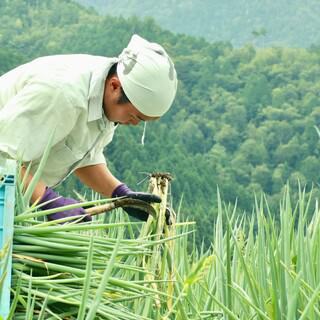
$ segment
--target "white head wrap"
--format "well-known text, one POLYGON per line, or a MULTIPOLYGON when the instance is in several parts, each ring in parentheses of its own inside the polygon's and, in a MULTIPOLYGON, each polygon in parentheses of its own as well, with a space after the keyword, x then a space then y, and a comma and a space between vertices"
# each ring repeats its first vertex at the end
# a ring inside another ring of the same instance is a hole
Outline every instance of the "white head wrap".
POLYGON ((137 35, 133 35, 128 45, 119 56, 117 71, 118 76, 124 91, 131 103, 142 113, 147 116, 155 117, 162 116, 171 106, 176 94, 177 86, 177 75, 172 61, 162 46, 156 43, 151 43, 137 35))

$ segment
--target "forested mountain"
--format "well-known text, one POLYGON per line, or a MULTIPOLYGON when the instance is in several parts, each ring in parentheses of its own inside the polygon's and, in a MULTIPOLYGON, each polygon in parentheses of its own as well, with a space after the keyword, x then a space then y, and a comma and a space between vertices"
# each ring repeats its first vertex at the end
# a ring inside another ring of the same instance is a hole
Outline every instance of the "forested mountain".
POLYGON ((320 36, 318 31, 320 27, 320 2, 316 0, 224 0, 174 0, 164 0, 160 1, 154 0, 119 0, 115 1, 107 0, 77 0, 77 2, 96 8, 98 12, 127 17, 134 15, 141 17, 149 16, 154 18, 162 27, 172 31, 203 37, 210 41, 229 41, 235 46, 241 46, 250 42, 260 46, 271 46, 308 47, 312 44, 320 42, 320 36))
MULTIPOLYGON (((143 127, 122 127, 117 130, 114 141, 105 149, 109 165, 115 175, 135 189, 144 189, 144 185, 136 185, 146 176, 141 172, 170 171, 175 177, 172 186, 172 194, 176 208, 183 194, 182 215, 197 220, 200 236, 210 238, 216 209, 216 194, 218 185, 224 201, 234 203, 238 198, 238 206, 247 212, 251 212, 255 192, 259 197, 261 191, 265 192, 271 207, 277 206, 285 183, 290 180, 293 194, 298 194, 298 178, 303 186, 307 183, 307 192, 314 186, 314 194, 319 195, 320 164, 319 159, 320 152, 319 137, 314 126, 320 126, 320 49, 316 47, 308 49, 295 49, 279 48, 257 49, 250 45, 235 49, 228 43, 219 42, 211 44, 202 39, 179 35, 162 30, 151 20, 140 21, 136 18, 125 19, 99 15, 69 1, 58 0, 36 1, 9 0, 0 3, 0 72, 2 73, 19 64, 41 55, 64 53, 88 53, 100 55, 115 56, 125 47, 134 32, 150 40, 158 42, 165 46, 175 62, 180 81, 177 98, 170 112, 159 121, 147 125, 145 145, 140 144, 143 127)), ((71 194, 74 187, 81 191, 81 185, 70 178, 65 187, 64 194, 71 194)))

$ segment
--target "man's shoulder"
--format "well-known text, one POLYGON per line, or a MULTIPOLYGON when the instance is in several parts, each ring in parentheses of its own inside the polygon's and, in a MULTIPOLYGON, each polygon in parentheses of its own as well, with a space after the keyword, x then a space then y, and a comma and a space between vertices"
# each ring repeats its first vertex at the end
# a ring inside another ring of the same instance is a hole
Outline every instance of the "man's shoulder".
POLYGON ((106 60, 110 59, 110 58, 102 56, 96 55, 77 53, 75 54, 62 54, 43 56, 36 58, 29 63, 48 63, 53 64, 57 63, 59 64, 67 62, 69 64, 82 62, 93 63, 96 61, 106 60))
POLYGON ((89 91, 91 80, 99 70, 107 69, 109 64, 112 59, 105 57, 82 54, 72 54, 68 55, 60 55, 41 57, 34 61, 34 64, 39 71, 37 75, 38 80, 44 81, 55 87, 59 90, 74 104, 83 105, 87 105, 89 91))

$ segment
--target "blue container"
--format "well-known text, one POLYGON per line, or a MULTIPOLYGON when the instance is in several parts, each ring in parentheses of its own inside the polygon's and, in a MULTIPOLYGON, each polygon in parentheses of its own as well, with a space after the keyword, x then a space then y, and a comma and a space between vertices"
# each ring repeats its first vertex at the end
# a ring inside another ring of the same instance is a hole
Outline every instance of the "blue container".
POLYGON ((5 251, 6 255, 0 257, 0 319, 6 319, 9 313, 10 307, 11 272, 12 266, 12 250, 13 228, 14 215, 15 195, 15 187, 16 165, 14 160, 0 159, 0 251, 5 251), (1 279, 3 280, 1 286, 1 279), (7 250, 3 250, 5 247, 7 250))

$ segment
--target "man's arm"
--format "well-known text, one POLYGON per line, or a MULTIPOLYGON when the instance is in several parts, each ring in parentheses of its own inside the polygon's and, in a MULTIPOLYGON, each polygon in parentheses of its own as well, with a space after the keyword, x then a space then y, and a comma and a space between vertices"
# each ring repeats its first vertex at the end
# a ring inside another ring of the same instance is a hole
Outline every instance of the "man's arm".
POLYGON ((109 170, 106 164, 97 164, 95 165, 90 165, 85 167, 79 168, 75 172, 75 173, 82 183, 83 183, 97 192, 107 197, 111 197, 113 192, 121 183, 109 170))
MULTIPOLYGON (((120 197, 125 196, 130 198, 139 200, 144 201, 148 203, 161 203, 161 198, 153 194, 149 193, 140 192, 136 192, 132 190, 126 185, 113 176, 105 164, 97 164, 95 165, 91 165, 77 169, 75 173, 81 181, 92 189, 108 198, 115 197, 120 197)), ((148 212, 138 208, 132 207, 125 207, 124 210, 131 216, 143 221, 147 220, 149 216, 148 212)), ((168 212, 168 217, 170 217, 170 212, 168 212)), ((167 220, 167 214, 166 217, 167 220)))
MULTIPOLYGON (((40 180, 36 185, 31 198, 31 202, 32 204, 36 202, 41 205, 41 210, 48 210, 75 204, 79 202, 75 199, 62 197, 52 189, 47 187, 44 182, 40 180)), ((78 220, 82 214, 83 216, 82 221, 86 222, 91 221, 91 217, 86 215, 85 214, 85 210, 81 207, 72 209, 64 210, 51 214, 47 217, 49 221, 74 216, 76 216, 78 220)), ((26 190, 30 183, 33 177, 31 173, 26 176, 26 169, 23 165, 21 168, 21 178, 24 179, 24 184, 23 189, 26 190)))
MULTIPOLYGON (((161 202, 161 198, 153 194, 133 191, 127 186, 114 177, 105 164, 97 164, 79 168, 74 172, 82 182, 92 189, 108 198, 125 196, 130 198, 144 201, 150 203, 157 203, 161 202)), ((77 203, 75 199, 61 197, 50 188, 47 188, 41 180, 37 185, 32 197, 32 202, 40 199, 40 203, 48 203, 42 206, 42 209, 51 209, 77 203)), ((71 216, 75 216, 84 215, 83 221, 91 221, 91 217, 86 215, 83 207, 72 209, 51 214, 48 216, 48 220, 54 220, 71 216)), ((123 209, 130 215, 140 220, 147 221, 149 214, 143 210, 136 208, 127 207, 123 209)), ((26 185, 30 183, 32 176, 28 175, 26 185)), ((23 175, 25 174, 25 170, 23 167, 23 175)), ((170 213, 168 210, 168 217, 170 217, 170 213)))
MULTIPOLYGON (((112 193, 114 189, 122 183, 114 177, 105 164, 98 164, 76 169, 75 173, 82 182, 97 192, 107 197, 111 197, 112 193)), ((46 189, 46 185, 40 180, 37 184, 31 198, 31 201, 33 204, 36 200, 40 200, 43 196, 46 189)), ((33 177, 30 173, 26 178, 25 181, 24 189, 26 189, 30 183, 33 177)), ((23 179, 26 172, 26 168, 22 166, 21 171, 21 175, 23 179)))

